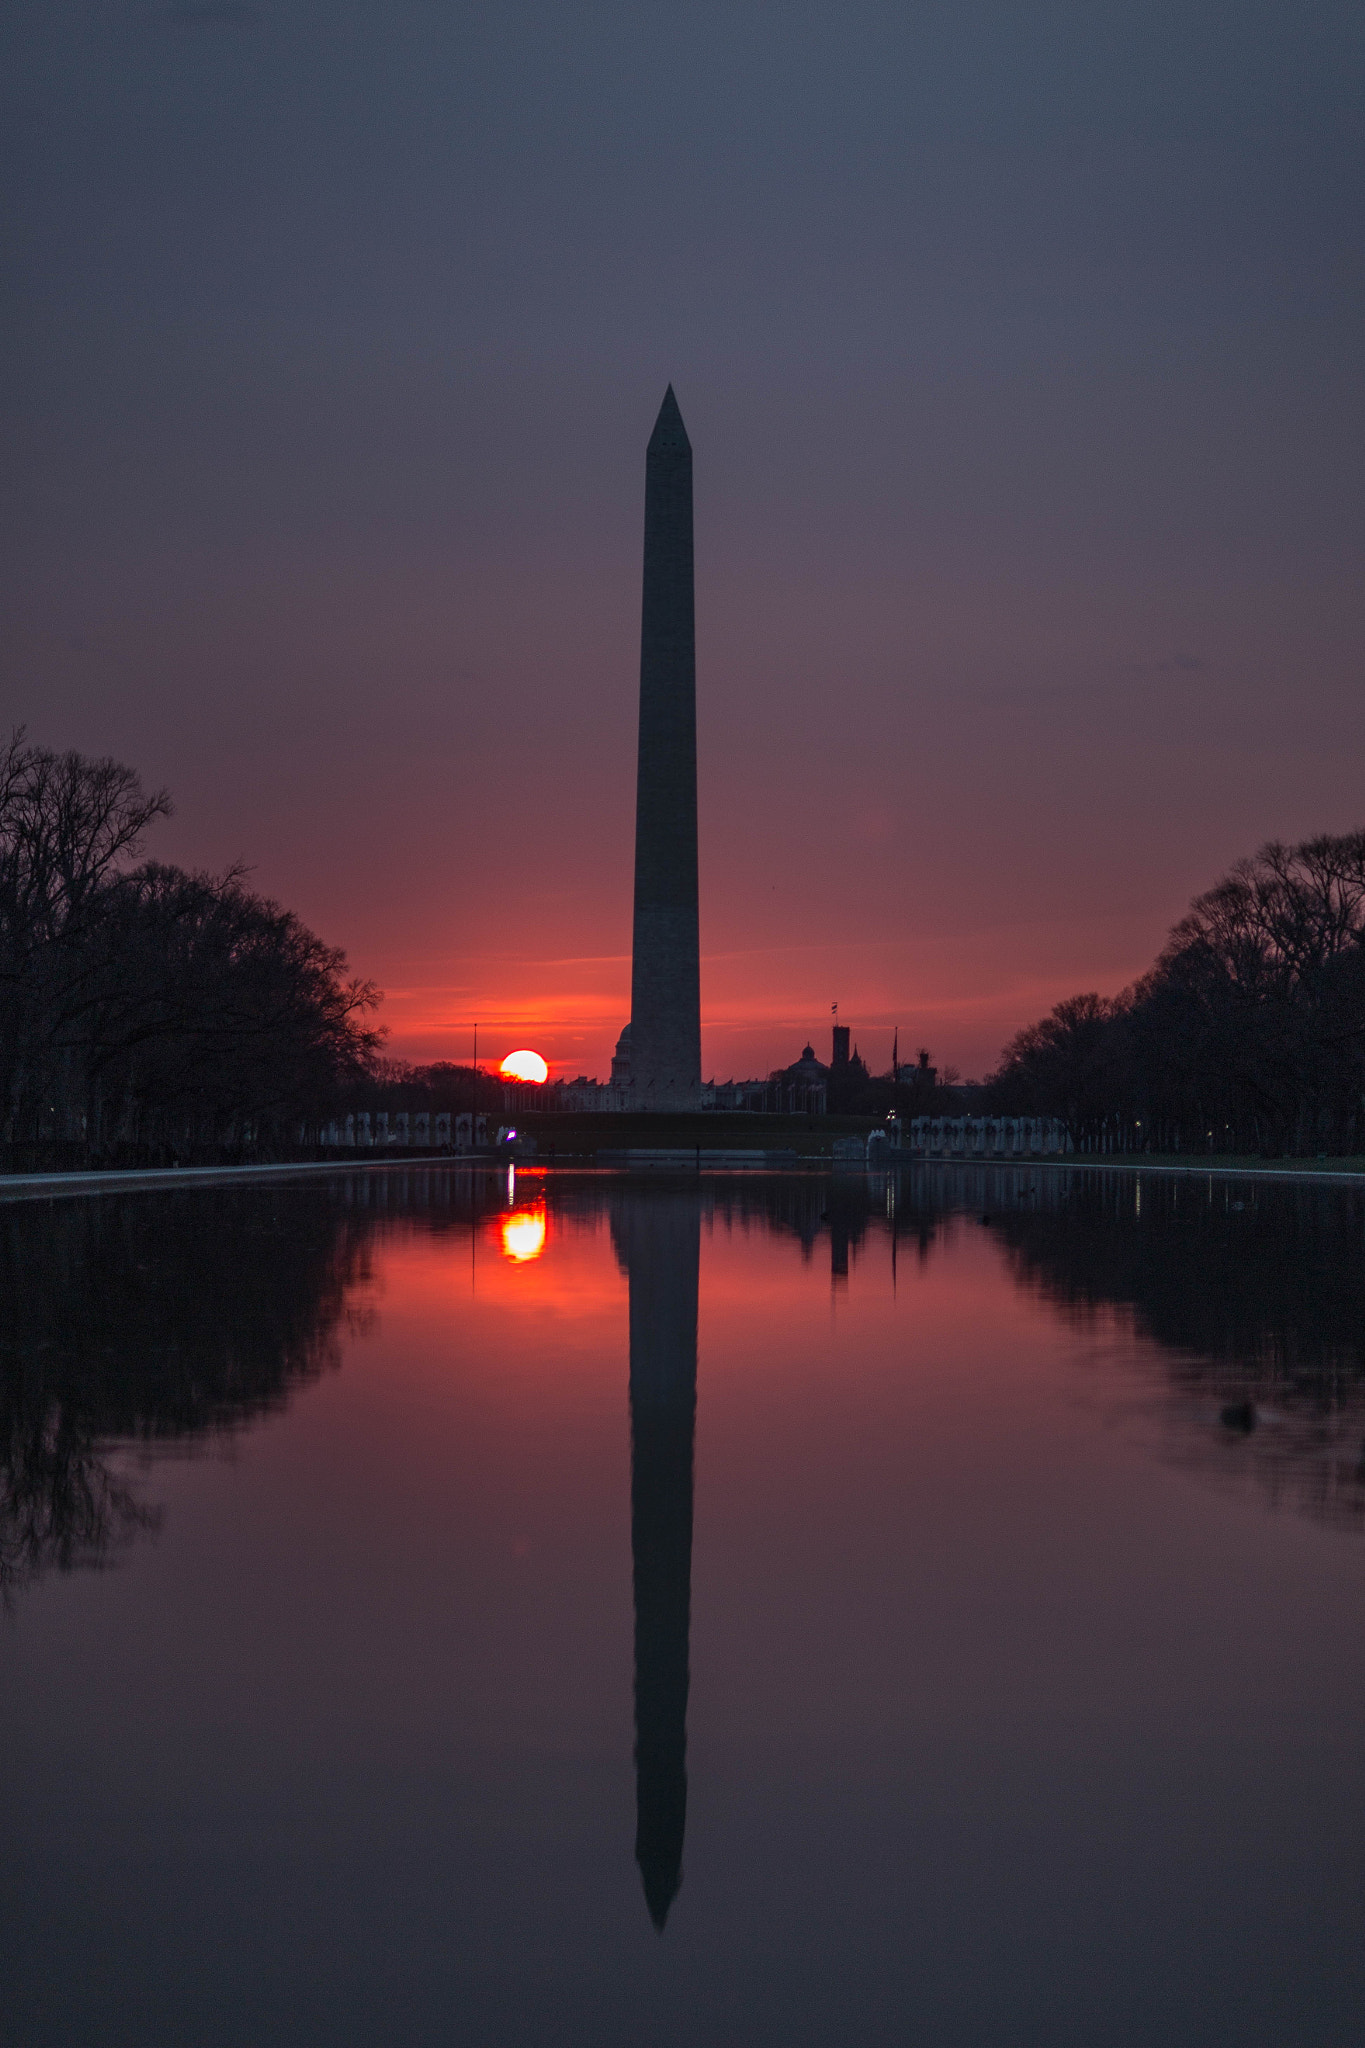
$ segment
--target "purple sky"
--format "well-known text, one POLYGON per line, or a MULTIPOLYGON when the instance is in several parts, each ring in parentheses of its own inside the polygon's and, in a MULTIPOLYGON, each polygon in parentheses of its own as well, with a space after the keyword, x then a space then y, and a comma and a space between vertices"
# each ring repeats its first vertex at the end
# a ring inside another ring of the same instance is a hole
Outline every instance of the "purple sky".
POLYGON ((601 1072, 626 1014, 644 445, 666 381, 674 381, 696 456, 704 1070, 757 1073, 826 1037, 832 1000, 875 1066, 921 1043, 968 1074, 988 1069, 1008 1034, 1075 989, 1115 990, 1147 965, 1189 897, 1262 840, 1363 825, 1361 352, 1365 23, 1348 5, 981 5, 466 7, 409 0, 162 6, 15 2, 4 24, 7 644, 1 710, 42 742, 128 759, 179 803, 151 850, 193 866, 237 859, 386 988, 395 1052, 460 1058, 534 1044, 562 1070, 601 1072))

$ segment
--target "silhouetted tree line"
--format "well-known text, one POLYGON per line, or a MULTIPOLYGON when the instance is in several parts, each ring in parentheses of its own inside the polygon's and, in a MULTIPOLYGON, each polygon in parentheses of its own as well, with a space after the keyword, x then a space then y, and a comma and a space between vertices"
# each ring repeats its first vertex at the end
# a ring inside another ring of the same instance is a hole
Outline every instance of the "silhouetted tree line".
POLYGON ((135 859, 149 826, 172 811, 166 792, 147 794, 131 768, 32 746, 19 731, 0 752, 0 1135, 10 1164, 165 1160, 290 1152, 313 1135, 344 1087, 368 1073, 381 1038, 359 1020, 379 1000, 374 985, 349 977, 344 953, 323 944, 293 913, 247 889, 240 868, 217 877, 135 859))
POLYGON ((475 1113, 502 1114, 505 1085, 497 1073, 445 1061, 416 1065, 389 1058, 377 1058, 355 1073, 337 1098, 341 1113, 378 1110, 441 1113, 475 1113))
POLYGON ((1315 838, 1291 847, 1272 841, 1193 902, 1149 974, 1114 999, 1078 994, 1015 1036, 988 1088, 989 1107, 1000 1113, 1039 1113, 1065 1119, 1077 1149, 1259 1152, 1269 1155, 1351 1153, 1365 1151, 1365 832, 1315 838))

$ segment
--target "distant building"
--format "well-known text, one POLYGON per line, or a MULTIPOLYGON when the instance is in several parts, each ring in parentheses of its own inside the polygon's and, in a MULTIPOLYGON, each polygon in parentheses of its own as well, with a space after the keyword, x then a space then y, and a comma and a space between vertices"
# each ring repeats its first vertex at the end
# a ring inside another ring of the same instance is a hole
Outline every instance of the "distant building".
POLYGON ((628 1021, 618 1039, 612 1062, 610 1080, 613 1085, 620 1085, 628 1089, 631 1083, 631 1054, 630 1047, 632 1026, 628 1021))
POLYGON ((812 1045, 808 1042, 803 1049, 800 1059, 782 1071, 783 1078, 789 1081, 814 1085, 823 1084, 827 1078, 829 1069, 817 1059, 812 1045))
POLYGON ((584 1075, 571 1080, 553 1084, 543 1090, 539 1105, 542 1109, 578 1112, 623 1112, 630 1106, 628 1088, 616 1082, 603 1083, 584 1075))
POLYGON ((824 1114, 828 1104, 828 1085, 830 1070, 817 1059, 812 1044, 806 1043, 799 1059, 786 1068, 775 1070, 769 1077, 767 1106, 774 1110, 792 1113, 824 1114))
POLYGON ((938 1071, 930 1062, 931 1056, 928 1050, 920 1048, 914 1064, 904 1063, 893 1071, 892 1078, 898 1091, 897 1106, 910 1105, 908 1114, 922 1113, 914 1105, 922 1099, 931 1096, 937 1087, 938 1071))
POLYGON ((855 1045, 850 1052, 850 1027, 835 1023, 832 1028, 832 1056, 827 1075, 826 1103, 829 1110, 836 1113, 845 1112, 854 1107, 869 1077, 869 1072, 855 1045))
POLYGON ((767 1105, 768 1083, 759 1079, 717 1081, 713 1079, 703 1084, 701 1092, 701 1106, 707 1110, 762 1111, 767 1105))

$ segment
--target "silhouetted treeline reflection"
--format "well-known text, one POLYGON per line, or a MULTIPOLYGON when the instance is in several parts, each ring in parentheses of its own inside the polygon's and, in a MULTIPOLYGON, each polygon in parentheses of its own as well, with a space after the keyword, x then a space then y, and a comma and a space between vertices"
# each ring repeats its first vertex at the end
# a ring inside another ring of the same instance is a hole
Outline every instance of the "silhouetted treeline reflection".
POLYGON ((890 1173, 703 1183, 697 1195, 710 1222, 736 1230, 763 1228, 798 1237, 807 1259, 827 1240, 832 1285, 844 1286, 869 1235, 890 1236, 893 1255, 927 1258, 947 1227, 986 1224, 1007 1245, 1015 1278, 1070 1316, 1083 1318, 1105 1308, 1130 1311, 1138 1333, 1158 1346, 1162 1367, 1162 1420, 1172 1455, 1215 1476, 1251 1480, 1276 1503, 1343 1526, 1365 1528, 1365 1192, 1339 1186, 1106 1170, 963 1165, 921 1167, 890 1173))
POLYGON ((1075 1168, 1065 1172, 963 1167, 918 1169, 899 1178, 896 1227, 935 1210, 986 1223, 1007 1248, 1015 1280, 1081 1322, 1106 1309, 1129 1313, 1136 1333, 1157 1346, 1161 1372, 1160 1419, 1171 1455, 1216 1477, 1254 1483, 1275 1503, 1342 1526, 1365 1528, 1365 1191, 1297 1182, 1075 1168))
MULTIPOLYGON (((805 1261, 828 1256, 831 1285, 844 1288, 873 1238, 901 1259, 930 1258, 946 1229, 988 1226, 1004 1245, 1016 1280, 1074 1318, 1117 1307, 1160 1349, 1164 1422, 1176 1455, 1216 1472, 1250 1477, 1277 1500, 1344 1525, 1365 1525, 1365 1195, 1348 1189, 1073 1169, 1069 1172, 982 1166, 870 1174, 705 1175, 658 1183, 613 1176, 524 1176, 446 1168, 338 1174, 333 1181, 0 1206, 0 1587, 13 1588, 45 1570, 100 1564, 157 1523, 119 1453, 180 1445, 267 1413, 338 1361, 340 1326, 365 1312, 374 1245, 392 1227, 470 1238, 482 1223, 530 1201, 544 1206, 553 1229, 608 1220, 631 1285, 632 1409, 638 1463, 643 1459, 637 1384, 647 1329, 637 1302, 644 1252, 630 1214, 682 1217, 688 1229, 794 1238, 805 1261)), ((688 1551, 696 1286, 696 1252, 668 1285, 690 1290, 691 1316, 672 1316, 673 1338, 691 1349, 693 1381, 679 1396, 686 1417, 686 1484, 668 1511, 679 1557, 688 1551)))
POLYGON ((1017 1278, 1073 1316, 1111 1305, 1131 1310, 1137 1331, 1162 1347, 1172 1402, 1165 1417, 1177 1457, 1231 1477, 1248 1474, 1278 1501, 1338 1523, 1365 1527, 1365 1193, 1303 1184, 1077 1172, 1053 1176, 1051 1199, 1003 1209, 996 1220, 1017 1278))
POLYGON ((338 1362, 337 1325, 354 1308, 367 1273, 366 1226, 320 1188, 294 1186, 0 1206, 0 1585, 11 1589, 46 1569, 100 1564, 158 1519, 108 1463, 111 1445, 157 1446, 234 1427, 285 1402, 293 1389, 338 1362))

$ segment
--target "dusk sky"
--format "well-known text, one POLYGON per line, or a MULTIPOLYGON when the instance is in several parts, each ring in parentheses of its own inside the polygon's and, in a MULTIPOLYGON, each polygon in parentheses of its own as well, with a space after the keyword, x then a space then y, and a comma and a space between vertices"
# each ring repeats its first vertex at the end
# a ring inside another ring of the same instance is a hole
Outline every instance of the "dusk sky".
POLYGON ((147 852, 197 868, 235 861, 382 985, 395 1055, 461 1059, 535 1045, 560 1073, 603 1073, 628 1008, 644 445, 670 379, 695 449, 704 1075, 750 1076, 827 1044, 831 1002, 875 1068, 921 1044, 969 1076, 988 1070, 1011 1033, 1075 990, 1114 992, 1146 968, 1190 897, 1265 839, 1365 827, 1361 415, 1365 18, 1355 4, 1092 4, 586 5, 14 0, 0 30, 6 194, 6 722, 44 744, 125 759, 178 804, 147 852))

